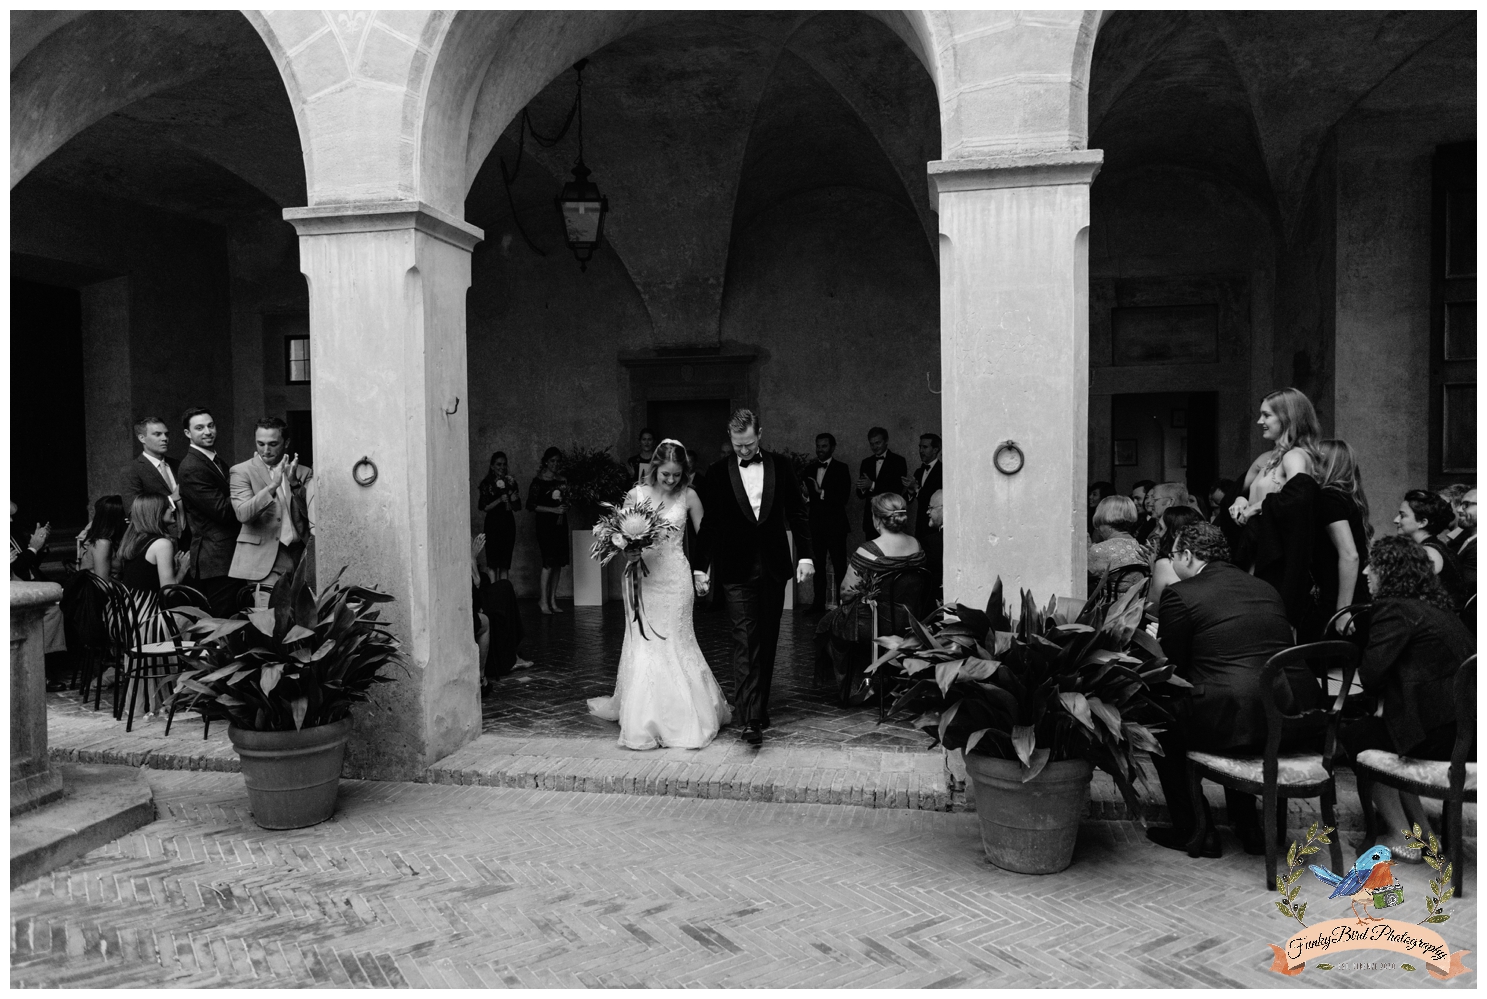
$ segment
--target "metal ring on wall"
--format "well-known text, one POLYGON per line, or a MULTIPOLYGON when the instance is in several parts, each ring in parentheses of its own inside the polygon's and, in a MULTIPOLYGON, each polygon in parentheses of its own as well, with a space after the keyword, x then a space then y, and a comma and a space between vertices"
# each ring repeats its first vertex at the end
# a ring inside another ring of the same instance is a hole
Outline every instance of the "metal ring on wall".
POLYGON ((374 483, 378 476, 378 469, 368 456, 363 456, 358 462, 353 465, 352 472, 353 479, 361 486, 366 487, 374 483))

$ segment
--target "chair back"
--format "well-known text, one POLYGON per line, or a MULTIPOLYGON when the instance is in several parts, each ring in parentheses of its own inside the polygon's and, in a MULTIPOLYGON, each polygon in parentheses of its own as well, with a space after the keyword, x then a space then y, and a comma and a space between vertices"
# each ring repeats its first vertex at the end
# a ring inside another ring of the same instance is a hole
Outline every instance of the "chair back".
POLYGON ((1348 641, 1362 648, 1366 645, 1373 606, 1370 602, 1349 605, 1339 610, 1330 617, 1321 633, 1321 641, 1340 639, 1348 641), (1348 619, 1345 624, 1339 623, 1345 615, 1348 619))
POLYGON ((1477 658, 1475 654, 1466 659, 1458 669, 1454 687, 1454 708, 1457 730, 1456 741, 1452 752, 1448 775, 1452 790, 1458 795, 1462 793, 1465 783, 1465 764, 1474 754, 1476 734, 1476 682, 1475 671, 1477 658))
POLYGON ((912 629, 908 619, 909 614, 921 619, 925 616, 925 598, 931 591, 928 572, 922 569, 915 569, 885 574, 880 580, 877 590, 876 603, 877 626, 874 635, 881 636, 887 634, 908 635, 912 629))
POLYGON ((1461 612, 1461 618, 1473 636, 1476 634, 1476 626, 1475 607, 1477 600, 1477 596, 1474 592, 1466 601, 1461 612))
POLYGON ((1330 773, 1337 746, 1337 722, 1343 712, 1360 656, 1358 647, 1348 641, 1332 640, 1295 646, 1275 654, 1266 663, 1261 672, 1260 692, 1266 719, 1265 767, 1267 780, 1276 768, 1281 742, 1286 735, 1324 731, 1323 764, 1330 773), (1302 708, 1291 713, 1283 712, 1275 698, 1275 682, 1284 681, 1289 667, 1303 665, 1319 683, 1323 696, 1322 707, 1302 708), (1326 692, 1330 669, 1341 666, 1341 686, 1337 696, 1327 703, 1326 692))

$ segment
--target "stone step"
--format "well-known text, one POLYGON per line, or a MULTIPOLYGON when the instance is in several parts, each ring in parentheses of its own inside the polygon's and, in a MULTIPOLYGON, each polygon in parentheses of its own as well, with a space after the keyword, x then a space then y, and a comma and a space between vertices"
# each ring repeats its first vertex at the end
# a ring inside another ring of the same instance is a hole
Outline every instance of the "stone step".
POLYGON ((152 790, 140 769, 133 767, 53 762, 62 780, 62 796, 57 800, 10 819, 10 868, 12 889, 71 862, 93 850, 155 820, 156 812, 152 790))

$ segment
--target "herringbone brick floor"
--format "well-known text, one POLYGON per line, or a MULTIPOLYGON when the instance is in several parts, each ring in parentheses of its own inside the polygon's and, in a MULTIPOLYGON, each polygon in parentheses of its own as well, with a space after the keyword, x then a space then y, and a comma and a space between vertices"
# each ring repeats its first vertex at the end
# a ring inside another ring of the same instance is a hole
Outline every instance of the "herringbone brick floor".
MULTIPOLYGON (((1277 915, 1249 857, 1196 860, 1149 845, 1129 822, 1092 822, 1083 826, 1074 865, 1062 874, 1032 878, 999 871, 982 860, 974 814, 357 781, 344 781, 335 819, 306 831, 266 832, 251 824, 240 775, 147 770, 162 811, 160 820, 12 894, 11 985, 75 987, 254 986, 831 986, 1414 986, 1425 976, 1393 970, 1308 971, 1297 980, 1271 974, 1266 943, 1282 941, 1295 925, 1277 915)), ((1453 948, 1474 946, 1476 878, 1469 876, 1470 897, 1442 929, 1453 948)), ((1408 899, 1418 908, 1425 868, 1402 869, 1408 899)), ((1313 917, 1333 918, 1318 885, 1304 889, 1313 917)), ((1473 987, 1474 972, 1448 984, 1473 987)))

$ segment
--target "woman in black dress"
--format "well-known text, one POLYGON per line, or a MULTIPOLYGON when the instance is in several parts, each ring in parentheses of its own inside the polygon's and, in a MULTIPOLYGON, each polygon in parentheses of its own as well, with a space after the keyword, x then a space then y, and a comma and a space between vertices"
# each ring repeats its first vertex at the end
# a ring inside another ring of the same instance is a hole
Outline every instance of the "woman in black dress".
POLYGON ((1458 612, 1464 605, 1467 595, 1459 561, 1456 556, 1437 536, 1451 526, 1454 516, 1449 503, 1434 492, 1419 489, 1407 491, 1394 520, 1398 534, 1410 538, 1424 547, 1428 558, 1448 597, 1458 612))
MULTIPOLYGON (((1414 759, 1449 760, 1457 737, 1453 706, 1455 674, 1462 663, 1475 652, 1475 642, 1464 624, 1459 620, 1423 547, 1406 537, 1383 537, 1373 544, 1367 573, 1374 600, 1367 643, 1358 672, 1364 690, 1381 698, 1382 713, 1346 723, 1338 734, 1352 757, 1370 750, 1383 750, 1414 759)), ((1429 839, 1430 823, 1417 797, 1388 788, 1373 787, 1371 807, 1378 808, 1386 844, 1399 859, 1418 863, 1421 851, 1404 847, 1399 831, 1418 821, 1429 839)))
POLYGON ((510 569, 516 534, 514 512, 521 509, 522 501, 515 477, 509 474, 507 456, 503 451, 497 451, 491 457, 487 474, 479 484, 478 509, 485 514, 484 527, 486 562, 497 580, 509 578, 510 569))
POLYGON ((566 481, 559 472, 563 453, 555 447, 550 447, 544 452, 541 468, 529 490, 528 507, 535 515, 535 524, 542 565, 539 611, 543 614, 565 613, 555 603, 562 566, 569 565, 571 540, 567 519, 566 481))
MULTIPOLYGON (((1369 592, 1365 572, 1373 529, 1370 521, 1369 508, 1354 453, 1344 440, 1329 439, 1318 443, 1319 461, 1318 475, 1320 490, 1315 507, 1315 531, 1313 547, 1312 576, 1317 593, 1313 621, 1298 635, 1302 641, 1318 641, 1331 617, 1348 605, 1369 603, 1369 592)), ((1339 632, 1346 626, 1346 619, 1337 623, 1339 632)))

